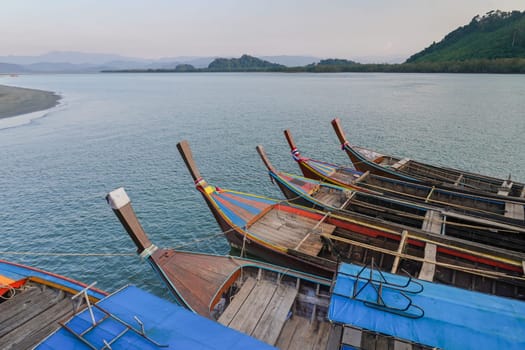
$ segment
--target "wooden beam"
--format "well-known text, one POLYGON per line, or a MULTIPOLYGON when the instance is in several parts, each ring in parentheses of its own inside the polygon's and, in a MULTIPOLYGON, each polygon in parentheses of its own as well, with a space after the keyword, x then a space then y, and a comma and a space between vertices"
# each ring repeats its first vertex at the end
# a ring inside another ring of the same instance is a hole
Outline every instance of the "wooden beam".
MULTIPOLYGON (((294 249, 297 250, 299 250, 299 248, 309 237, 312 233, 315 233, 315 231, 327 218, 330 214, 330 212, 327 212, 320 221, 319 220, 316 224, 308 233, 297 245, 294 249)), ((335 230, 335 227, 334 228, 335 230)))
POLYGON ((437 211, 433 210, 427 210, 421 229, 427 232, 429 232, 437 234, 441 234, 442 230, 443 222, 443 217, 441 213, 437 211))
POLYGON ((340 350, 341 344, 341 339, 343 327, 339 325, 333 324, 332 324, 329 335, 326 350, 340 350))
POLYGON ((226 326, 228 326, 234 318, 243 304, 251 293, 256 284, 256 279, 249 277, 243 284, 226 309, 221 315, 218 320, 218 322, 226 326))
POLYGON ((362 336, 362 330, 355 328, 345 327, 343 332, 342 343, 346 345, 349 345, 354 347, 361 348, 362 336))
POLYGON ((281 284, 266 307, 260 319, 251 335, 256 338, 265 342, 271 345, 275 345, 277 341, 286 320, 289 312, 295 300, 298 293, 298 290, 293 286, 281 284))
POLYGON ((408 235, 408 231, 407 230, 403 230, 399 246, 397 251, 397 255, 396 255, 391 269, 391 273, 397 273, 398 268, 400 260, 400 255, 403 251, 407 240, 408 235))
POLYGON ((400 169, 407 164, 410 160, 409 158, 404 158, 402 159, 391 166, 391 168, 399 170, 400 169))
POLYGON ((432 282, 434 277, 435 271, 435 264, 431 261, 436 262, 436 255, 437 249, 436 244, 426 243, 425 248, 425 255, 424 257, 425 261, 423 264, 418 277, 420 279, 432 282))
POLYGON ((394 340, 394 350, 412 350, 413 348, 412 344, 410 343, 403 342, 396 340, 394 340))
POLYGON ((520 220, 525 220, 525 208, 523 203, 507 202, 505 202, 505 212, 504 216, 507 217, 520 220))
POLYGON ((457 179, 454 184, 454 186, 458 186, 460 183, 464 176, 462 173, 457 179))
POLYGON ((361 182, 369 176, 370 172, 371 171, 367 171, 365 172, 356 179, 352 181, 355 184, 361 182))

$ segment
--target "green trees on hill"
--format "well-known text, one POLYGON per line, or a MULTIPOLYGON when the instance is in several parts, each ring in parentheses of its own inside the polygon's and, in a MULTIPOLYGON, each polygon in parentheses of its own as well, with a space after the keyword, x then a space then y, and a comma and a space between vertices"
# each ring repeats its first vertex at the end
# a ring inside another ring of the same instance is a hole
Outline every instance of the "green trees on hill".
POLYGON ((218 58, 209 64, 207 71, 234 72, 264 71, 280 71, 285 69, 286 67, 282 65, 273 63, 254 57, 248 55, 244 55, 237 59, 235 58, 230 59, 222 58, 218 58))
POLYGON ((446 35, 444 39, 438 43, 434 43, 422 51, 410 57, 406 62, 407 63, 458 61, 463 61, 475 59, 480 60, 484 59, 488 60, 506 58, 525 58, 525 12, 516 11, 510 12, 492 11, 483 16, 477 16, 473 18, 469 24, 459 28, 446 35))
MULTIPOLYGON (((345 72, 399 72, 430 73, 525 73, 525 12, 516 11, 504 12, 498 10, 490 12, 483 16, 475 16, 470 23, 451 32, 440 41, 413 55, 404 64, 362 64, 349 60, 333 58, 322 60, 317 63, 299 67, 288 67, 263 60, 245 54, 239 58, 219 58, 210 63, 208 67, 197 69, 190 65, 178 65, 175 69, 163 70, 147 70, 147 72, 294 72, 328 73, 345 72)), ((120 72, 138 72, 136 69, 120 72)))

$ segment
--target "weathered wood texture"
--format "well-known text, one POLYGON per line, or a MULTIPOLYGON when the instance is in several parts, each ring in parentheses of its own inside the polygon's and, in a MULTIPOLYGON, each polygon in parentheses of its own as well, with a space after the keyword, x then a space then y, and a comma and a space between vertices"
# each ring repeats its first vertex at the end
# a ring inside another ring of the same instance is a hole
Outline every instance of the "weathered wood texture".
POLYGON ((25 286, 23 290, 18 290, 14 297, 0 304, 0 349, 31 349, 35 345, 46 337, 52 332, 60 327, 58 321, 74 313, 74 305, 72 300, 64 292, 51 288, 31 283, 25 286))
POLYGON ((433 233, 440 234, 442 229, 443 219, 442 215, 437 211, 433 210, 428 210, 425 215, 425 217, 424 221, 422 225, 422 230, 433 233))
POLYGON ((278 284, 274 281, 270 281, 264 280, 256 281, 252 278, 248 278, 218 321, 222 324, 240 331, 270 344, 275 344, 283 327, 288 315, 297 295, 297 290, 294 285, 278 284))
POLYGON ((275 345, 282 350, 317 350, 326 349, 330 331, 330 324, 327 322, 321 322, 317 320, 310 322, 307 318, 296 316, 294 316, 287 321, 277 342, 275 345))
POLYGON ((524 211, 525 206, 521 203, 517 203, 507 202, 505 204, 505 217, 507 217, 520 220, 524 220, 525 218, 525 209, 524 211))
POLYGON ((317 220, 298 216, 288 212, 280 211, 275 208, 268 212, 258 220, 249 228, 249 232, 275 245, 291 248, 310 255, 315 256, 319 253, 323 245, 319 235, 322 233, 331 233, 335 230, 335 226, 324 223, 318 224, 317 220))
POLYGON ((432 262, 436 262, 436 258, 437 246, 431 243, 426 243, 425 248, 425 261, 423 264, 418 277, 420 279, 432 282, 434 278, 436 267, 432 262))

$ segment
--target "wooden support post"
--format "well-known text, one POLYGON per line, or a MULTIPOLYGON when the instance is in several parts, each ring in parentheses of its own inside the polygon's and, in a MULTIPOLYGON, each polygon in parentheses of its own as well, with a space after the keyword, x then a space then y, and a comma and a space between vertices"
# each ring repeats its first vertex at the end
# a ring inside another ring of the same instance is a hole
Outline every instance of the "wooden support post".
POLYGON ((437 246, 431 243, 426 243, 425 248, 425 255, 424 257, 425 261, 423 264, 418 277, 420 279, 432 282, 434 277, 435 271, 435 264, 431 262, 436 262, 436 258, 437 246))
POLYGON ((454 185, 454 186, 458 186, 463 178, 464 176, 462 173, 455 182, 454 185))
POLYGON ((402 253, 407 240, 408 234, 408 233, 405 229, 402 233, 402 234, 399 246, 397 251, 397 255, 396 255, 391 269, 391 273, 397 273, 398 265, 399 267, 400 258, 400 254, 402 253))

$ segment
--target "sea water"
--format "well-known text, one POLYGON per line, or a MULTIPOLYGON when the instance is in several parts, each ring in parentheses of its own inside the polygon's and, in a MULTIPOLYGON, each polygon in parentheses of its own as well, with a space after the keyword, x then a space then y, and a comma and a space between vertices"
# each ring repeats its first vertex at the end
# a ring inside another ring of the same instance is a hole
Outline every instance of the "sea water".
POLYGON ((500 177, 525 181, 525 97, 525 77, 517 75, 376 74, 253 74, 192 73, 186 74, 137 74, 27 75, 16 77, 0 77, 0 84, 55 91, 64 97, 58 107, 19 122, 0 123, 0 212, 2 243, 0 258, 32 265, 90 283, 97 280, 99 288, 112 291, 130 282, 166 297, 168 293, 150 267, 135 255, 135 247, 104 200, 106 193, 120 186, 125 187, 141 222, 155 245, 222 254, 228 253, 229 247, 193 182, 176 148, 177 141, 188 139, 197 164, 207 182, 221 187, 281 198, 280 192, 272 185, 254 147, 262 143, 277 169, 298 173, 282 132, 289 127, 303 156, 344 164, 349 163, 330 125, 331 118, 339 117, 351 143, 396 155, 500 177), (103 257, 89 254, 109 254, 103 257))

